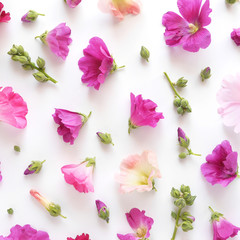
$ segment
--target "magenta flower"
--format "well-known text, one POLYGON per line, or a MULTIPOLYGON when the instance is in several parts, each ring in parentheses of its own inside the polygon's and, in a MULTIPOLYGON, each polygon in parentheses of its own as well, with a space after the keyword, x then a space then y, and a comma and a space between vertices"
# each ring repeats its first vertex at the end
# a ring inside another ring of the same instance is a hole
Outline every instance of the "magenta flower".
POLYGON ((90 240, 89 235, 88 234, 84 234, 84 232, 81 236, 77 235, 76 238, 74 238, 68 237, 67 240, 90 240))
POLYGON ((129 224, 132 229, 133 229, 134 233, 126 234, 127 235, 117 234, 117 235, 120 240, 139 240, 148 239, 150 236, 150 231, 152 226, 154 222, 154 220, 150 217, 145 216, 145 211, 140 211, 140 210, 136 208, 132 208, 129 213, 126 213, 126 217, 129 224))
POLYGON ((56 123, 60 125, 57 130, 58 134, 63 137, 64 142, 72 144, 74 144, 75 139, 78 137, 80 129, 87 121, 91 114, 91 113, 87 116, 81 113, 68 111, 69 110, 59 109, 56 108, 54 114, 52 115, 55 122, 56 123))
POLYGON ((238 155, 237 152, 233 152, 230 143, 226 140, 220 144, 216 146, 212 153, 207 156, 206 159, 207 162, 201 165, 201 171, 207 181, 213 185, 217 184, 221 184, 224 188, 225 187, 233 181, 237 176, 237 171, 238 167, 237 160, 238 155))
POLYGON ((211 34, 207 29, 203 28, 211 23, 211 19, 209 16, 212 10, 209 7, 209 0, 206 0, 201 9, 202 0, 178 0, 177 3, 180 12, 183 17, 182 17, 175 13, 170 11, 164 14, 162 19, 162 23, 166 28, 164 35, 165 39, 167 45, 172 46, 182 45, 185 50, 192 52, 197 52, 200 48, 204 49, 208 47, 211 42, 211 34))
POLYGON ((210 207, 209 207, 212 212, 211 218, 213 229, 213 240, 226 240, 233 237, 237 235, 240 228, 235 226, 226 220, 222 214, 218 212, 214 212, 212 208, 210 207))
POLYGON ((97 90, 99 90, 100 85, 103 84, 107 76, 118 69, 123 67, 125 66, 118 67, 116 63, 110 54, 107 47, 101 38, 95 37, 94 37, 90 39, 89 44, 87 48, 83 50, 84 57, 80 58, 78 62, 79 69, 83 72, 83 75, 81 79, 83 83, 87 83, 88 88, 89 87, 93 87, 97 90))
POLYGON ((74 8, 80 4, 81 2, 81 0, 64 0, 70 8, 74 8))
POLYGON ((231 37, 233 41, 234 41, 237 46, 239 46, 240 44, 240 28, 236 28, 238 29, 233 29, 233 31, 231 33, 231 37))
POLYGON ((56 55, 64 60, 65 60, 68 55, 69 51, 69 50, 68 46, 71 44, 72 40, 70 37, 71 33, 71 29, 67 26, 66 27, 66 23, 62 23, 60 24, 52 30, 48 32, 49 31, 44 31, 46 32, 41 35, 34 38, 40 38, 40 39, 44 44, 48 45, 51 51, 56 55))
POLYGON ((23 227, 19 225, 16 225, 10 229, 11 234, 5 237, 1 236, 0 235, 0 240, 38 240, 50 240, 48 233, 43 231, 38 231, 30 226, 29 224, 25 225, 23 227))
POLYGON ((66 165, 61 168, 61 170, 64 175, 65 181, 69 184, 74 186, 74 187, 77 191, 86 193, 90 192, 94 192, 93 179, 93 172, 95 165, 95 158, 86 158, 82 163, 78 164, 74 164, 66 165))
POLYGON ((106 220, 107 224, 109 221, 109 210, 106 205, 106 204, 99 200, 97 200, 95 201, 98 213, 98 216, 103 219, 106 220))
POLYGON ((128 131, 130 134, 131 129, 135 129, 138 127, 143 126, 147 126, 156 127, 159 120, 164 118, 163 114, 155 111, 157 104, 150 100, 151 99, 146 99, 146 100, 142 98, 142 95, 135 96, 132 92, 130 95, 131 101, 131 115, 129 121, 129 127, 128 131))
POLYGON ((9 11, 7 14, 5 11, 3 11, 4 4, 3 6, 2 2, 0 2, 0 22, 7 22, 11 19, 9 11))
POLYGON ((233 126, 236 133, 240 133, 240 94, 239 96, 240 88, 240 74, 235 75, 237 76, 229 76, 224 79, 223 79, 221 88, 220 89, 217 94, 217 100, 220 105, 218 112, 221 116, 223 120, 224 125, 229 126, 233 126))
POLYGON ((2 87, 0 87, 0 121, 6 122, 7 123, 17 128, 21 129, 25 128, 27 124, 26 115, 28 112, 27 104, 19 94, 13 92, 12 87, 6 87, 2 89, 2 87))

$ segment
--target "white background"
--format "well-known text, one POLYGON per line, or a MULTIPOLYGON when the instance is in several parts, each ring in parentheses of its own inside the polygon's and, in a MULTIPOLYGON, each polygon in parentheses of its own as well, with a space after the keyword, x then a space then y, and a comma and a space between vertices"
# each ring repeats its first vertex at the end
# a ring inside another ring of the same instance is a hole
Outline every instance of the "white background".
POLYGON ((142 1, 142 12, 136 16, 129 15, 121 23, 108 14, 104 14, 98 9, 96 0, 84 0, 76 9, 71 9, 61 0, 44 0, 40 1, 26 0, 3 0, 5 10, 11 13, 11 20, 8 24, 0 23, 0 86, 12 86, 15 92, 19 93, 28 104, 29 112, 27 116, 28 124, 24 130, 17 129, 4 123, 0 123, 0 157, 3 180, 0 184, 0 233, 7 236, 11 227, 16 224, 31 224, 35 229, 48 231, 51 240, 61 240, 88 232, 92 240, 108 240, 117 239, 116 233, 132 233, 124 214, 134 207, 145 210, 147 216, 151 216, 155 221, 151 233, 151 240, 171 238, 174 226, 170 214, 174 207, 170 192, 173 186, 178 188, 182 184, 190 185, 192 192, 197 198, 190 211, 196 218, 193 231, 184 234, 179 230, 176 239, 193 240, 212 239, 209 205, 221 212, 235 225, 240 226, 240 181, 235 179, 226 189, 219 185, 211 186, 201 175, 200 166, 205 160, 205 156, 210 153, 217 144, 226 139, 230 141, 234 150, 239 152, 240 136, 234 133, 232 128, 224 127, 217 111, 216 93, 220 87, 223 77, 229 74, 234 74, 239 71, 240 57, 240 50, 229 37, 233 28, 240 27, 240 7, 238 3, 231 7, 227 7, 224 0, 212 0, 210 4, 213 10, 211 14, 212 22, 207 28, 212 33, 212 44, 205 50, 201 50, 197 53, 186 52, 179 47, 171 48, 166 46, 163 38, 164 28, 161 23, 162 15, 169 10, 178 12, 176 0, 158 1, 160 0, 142 1), (119 185, 113 178, 118 171, 121 160, 131 154, 140 154, 145 150, 153 150, 157 155, 162 178, 156 181, 157 192, 119 194, 119 185), (117 71, 108 78, 98 91, 89 88, 81 82, 82 73, 78 68, 77 63, 90 38, 95 36, 102 38, 119 65, 126 65, 125 69, 117 71), (130 115, 130 92, 143 95, 145 99, 149 98, 158 104, 158 111, 163 112, 165 119, 160 120, 156 128, 144 127, 134 130, 128 135, 128 119, 130 115), (60 169, 65 164, 76 163, 96 155, 96 170, 94 174, 95 193, 81 194, 65 182, 60 169), (57 133, 57 127, 52 118, 55 108, 62 108, 87 114, 92 110, 92 115, 88 122, 81 130, 78 138, 73 146, 65 143, 57 133), (59 59, 44 45, 33 37, 55 27, 65 21, 72 30, 72 42, 66 62, 59 59), (23 45, 34 61, 39 56, 46 59, 46 72, 59 82, 55 85, 51 82, 39 83, 32 76, 32 72, 23 70, 18 62, 13 62, 7 52, 13 44, 23 45), (165 70, 173 81, 183 76, 189 80, 188 87, 180 93, 189 100, 193 110, 190 114, 179 116, 172 104, 174 96, 167 81, 162 75, 165 70), (50 200, 61 205, 63 214, 67 219, 51 217, 48 213, 28 192, 32 187, 50 200), (178 158, 179 150, 177 139, 177 129, 180 125, 190 138, 192 150, 203 155, 200 157, 189 157, 183 161, 178 158), (95 203, 96 198, 102 200, 109 206, 111 215, 109 224, 98 218, 95 203), (24 176, 23 173, 31 160, 46 160, 41 172, 37 175, 24 176), (35 23, 22 23, 21 18, 30 8, 46 15, 45 17, 39 17, 35 23), (96 131, 111 132, 115 146, 103 145, 96 136, 96 131), (202 83, 199 76, 201 70, 207 66, 212 67, 212 78, 202 83), (143 61, 139 54, 142 45, 146 46, 152 53, 148 63, 143 61), (16 153, 13 149, 14 144, 21 146, 21 153, 16 153), (7 211, 11 206, 14 210, 14 215, 8 216, 7 211))

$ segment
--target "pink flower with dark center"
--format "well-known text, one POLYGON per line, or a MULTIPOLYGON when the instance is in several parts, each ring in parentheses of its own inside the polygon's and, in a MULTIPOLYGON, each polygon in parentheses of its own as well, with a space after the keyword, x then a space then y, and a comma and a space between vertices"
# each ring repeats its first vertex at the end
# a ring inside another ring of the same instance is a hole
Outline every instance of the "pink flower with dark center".
POLYGON ((94 192, 93 177, 93 172, 95 164, 95 158, 86 158, 82 163, 78 164, 74 164, 66 165, 61 168, 61 170, 64 175, 65 181, 69 184, 74 186, 74 187, 77 191, 86 193, 90 192, 94 192))
POLYGON ((88 234, 84 234, 84 232, 81 236, 77 235, 76 238, 72 238, 68 237, 67 240, 90 240, 89 235, 88 234))
POLYGON ((0 121, 1 121, 5 122, 17 128, 21 129, 25 128, 27 124, 26 115, 28 112, 27 104, 26 103, 21 96, 17 93, 13 92, 12 87, 6 87, 2 89, 2 87, 0 87, 0 121))
POLYGON ((87 121, 91 114, 91 113, 87 116, 81 113, 75 112, 70 111, 62 109, 57 109, 56 107, 54 115, 52 115, 55 122, 56 123, 60 125, 57 130, 58 134, 62 136, 63 136, 64 143, 65 142, 72 144, 74 144, 75 139, 78 137, 80 129, 87 121))
POLYGON ((6 237, 0 236, 0 240, 50 240, 48 233, 43 231, 38 231, 30 226, 29 224, 25 225, 23 227, 19 225, 16 225, 10 229, 11 234, 6 237))
POLYGON ((99 0, 98 7, 99 5, 100 10, 106 13, 110 12, 111 13, 117 18, 120 20, 123 20, 124 16, 128 14, 131 14, 136 15, 140 13, 140 1, 138 0, 99 0))
POLYGON ((34 38, 40 38, 40 39, 44 44, 48 45, 51 51, 56 55, 64 60, 65 60, 68 55, 69 51, 69 50, 68 46, 71 44, 72 40, 70 37, 71 33, 71 29, 67 26, 66 27, 66 23, 62 23, 60 24, 52 30, 48 32, 49 31, 44 31, 46 32, 41 35, 34 38))
POLYGON ((3 11, 4 4, 3 6, 2 2, 0 2, 0 22, 7 22, 11 19, 9 11, 7 14, 5 11, 3 11))
POLYGON ((143 126, 147 126, 156 127, 159 120, 164 118, 163 114, 159 112, 156 112, 157 104, 150 100, 151 99, 146 99, 146 100, 142 98, 142 95, 135 96, 132 92, 130 95, 131 101, 131 115, 129 121, 129 127, 128 131, 130 134, 131 129, 135 129, 138 127, 143 126))
POLYGON ((150 217, 145 216, 145 211, 140 211, 140 210, 136 208, 132 208, 129 213, 126 213, 127 220, 131 228, 133 229, 134 233, 130 233, 125 235, 119 234, 117 234, 118 238, 121 240, 139 240, 148 239, 150 236, 150 231, 152 226, 154 222, 154 220, 150 217))
POLYGON ((211 41, 211 34, 207 29, 203 28, 211 23, 211 19, 209 16, 212 10, 209 7, 209 0, 206 0, 201 8, 202 0, 177 0, 178 7, 180 12, 183 17, 182 17, 175 13, 170 11, 164 14, 162 20, 162 24, 166 27, 164 35, 165 39, 167 45, 172 46, 182 45, 185 50, 192 52, 197 52, 201 48, 205 49, 210 45, 211 41))
POLYGON ((235 75, 237 76, 229 76, 223 79, 221 88, 220 89, 217 94, 217 100, 220 105, 220 108, 218 108, 218 112, 221 116, 223 120, 224 125, 228 126, 233 126, 236 133, 240 133, 240 80, 240 74, 235 75))
POLYGON ((235 43, 238 47, 240 44, 240 28, 236 28, 238 29, 233 29, 233 31, 231 33, 231 38, 235 43))
POLYGON ((68 5, 70 8, 76 8, 74 7, 78 6, 78 4, 80 4, 82 0, 65 0, 65 1, 68 5))
POLYGON ((238 167, 237 160, 238 155, 237 152, 233 152, 230 143, 226 140, 220 144, 216 146, 212 153, 207 156, 206 159, 207 162, 201 165, 201 171, 207 181, 213 185, 217 184, 221 184, 224 188, 225 187, 233 181, 237 176, 237 171, 238 167))

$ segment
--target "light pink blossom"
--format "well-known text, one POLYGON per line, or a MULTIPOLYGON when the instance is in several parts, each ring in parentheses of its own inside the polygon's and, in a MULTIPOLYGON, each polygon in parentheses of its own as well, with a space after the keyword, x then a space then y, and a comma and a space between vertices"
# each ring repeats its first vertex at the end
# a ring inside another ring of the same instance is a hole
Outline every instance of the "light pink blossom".
POLYGON ((74 7, 78 6, 78 4, 80 4, 82 0, 65 0, 65 1, 68 5, 70 8, 76 8, 74 7))
POLYGON ((0 87, 0 121, 6 122, 7 123, 17 128, 18 128, 22 129, 26 127, 27 123, 26 116, 28 112, 27 104, 19 94, 14 92, 13 91, 12 87, 6 87, 2 89, 2 87, 0 87))
POLYGON ((240 133, 240 80, 240 74, 235 75, 237 76, 229 76, 224 78, 222 82, 222 85, 220 89, 217 94, 217 100, 220 105, 220 108, 218 108, 218 112, 221 116, 223 120, 224 125, 228 126, 229 127, 234 127, 234 131, 237 133, 240 133))
POLYGON ((120 191, 123 193, 131 192, 135 190, 139 192, 149 191, 155 188, 154 183, 155 185, 155 178, 160 178, 161 176, 157 161, 157 157, 153 152, 149 151, 145 151, 140 155, 131 155, 122 161, 120 168, 120 174, 116 175, 116 179, 120 184, 120 191))
POLYGON ((93 177, 93 172, 95 164, 95 158, 86 158, 86 160, 79 164, 74 164, 66 165, 61 168, 61 170, 64 175, 65 181, 69 184, 73 185, 74 187, 77 191, 86 193, 90 192, 94 192, 93 177))
POLYGON ((164 14, 162 20, 162 24, 166 27, 164 35, 165 39, 167 45, 172 46, 182 45, 185 50, 192 52, 197 52, 201 48, 205 49, 210 45, 211 41, 211 34, 207 29, 203 28, 211 23, 211 19, 209 15, 212 11, 209 6, 209 0, 206 0, 201 8, 202 0, 178 0, 177 3, 180 12, 183 17, 180 16, 174 12, 170 11, 164 14))
POLYGON ((113 14, 114 16, 120 20, 123 20, 124 16, 128 14, 131 14, 136 15, 140 13, 140 1, 138 0, 99 0, 98 7, 99 5, 100 10, 107 13, 109 12, 113 14))
POLYGON ((130 233, 125 235, 119 234, 117 234, 118 238, 121 240, 144 240, 149 238, 150 236, 150 231, 152 226, 154 222, 154 220, 150 217, 145 216, 145 211, 140 211, 140 210, 136 208, 132 208, 129 213, 126 213, 126 217, 128 222, 134 233, 130 233))

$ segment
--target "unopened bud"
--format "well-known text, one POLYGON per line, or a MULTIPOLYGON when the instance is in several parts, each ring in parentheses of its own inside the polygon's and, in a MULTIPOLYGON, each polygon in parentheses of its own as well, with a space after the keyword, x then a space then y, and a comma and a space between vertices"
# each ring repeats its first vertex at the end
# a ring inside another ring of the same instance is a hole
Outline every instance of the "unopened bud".
POLYGON ((109 210, 105 204, 101 201, 100 200, 96 200, 96 205, 98 213, 98 216, 103 219, 107 221, 108 224, 109 221, 109 210))
POLYGON ((175 98, 173 102, 174 106, 179 107, 181 106, 181 100, 179 98, 175 98))
POLYGON ((183 221, 185 222, 182 222, 181 226, 183 231, 186 232, 193 229, 193 228, 192 224, 188 221, 183 221))
POLYGON ((180 190, 183 194, 184 193, 186 192, 191 194, 190 187, 189 186, 185 186, 183 183, 180 188, 180 190))
POLYGON ((186 203, 184 199, 182 198, 180 198, 174 201, 174 205, 181 209, 185 207, 186 205, 186 203))
POLYGON ((44 82, 48 81, 47 77, 41 72, 36 72, 38 73, 34 73, 33 75, 36 80, 40 82, 44 82))
POLYGON ((182 108, 187 108, 189 104, 188 100, 184 99, 182 99, 181 104, 182 108))
POLYGON ((31 10, 29 11, 20 19, 24 22, 34 22, 38 17, 40 15, 44 16, 44 14, 40 14, 35 11, 31 10))
POLYGON ((196 196, 193 196, 189 197, 186 201, 187 205, 189 206, 193 205, 194 202, 196 198, 196 196))
POLYGON ((10 55, 16 55, 17 53, 17 49, 13 47, 13 49, 12 47, 8 53, 10 55))
POLYGON ((174 188, 172 188, 171 192, 171 196, 174 198, 179 198, 180 196, 180 191, 174 188))
POLYGON ((39 57, 38 58, 36 61, 37 64, 40 69, 43 69, 45 66, 45 60, 39 57))
POLYGON ((24 49, 20 44, 17 48, 17 52, 21 55, 25 54, 24 53, 24 49))
POLYGON ((211 76, 211 71, 210 67, 206 67, 203 71, 202 69, 200 76, 201 74, 201 77, 202 81, 203 81, 210 78, 211 76))
POLYGON ((227 0, 225 1, 229 4, 233 4, 237 2, 237 0, 227 0))
POLYGON ((183 114, 184 113, 184 109, 182 107, 178 107, 177 110, 178 115, 179 114, 183 114))
POLYGON ((150 57, 150 53, 148 49, 146 47, 142 46, 141 49, 140 53, 141 57, 147 61, 148 61, 149 57, 150 57))
POLYGON ((178 80, 175 85, 178 87, 182 87, 181 88, 188 86, 187 85, 188 80, 184 79, 184 77, 183 77, 179 79, 178 80))
POLYGON ((186 158, 187 156, 188 155, 184 152, 182 152, 179 154, 179 158, 182 159, 186 158))
POLYGON ((22 69, 27 70, 33 70, 33 67, 29 64, 25 64, 21 66, 24 68, 22 69))
POLYGON ((110 144, 115 145, 112 143, 112 139, 110 134, 106 133, 96 132, 98 133, 96 133, 99 138, 101 141, 102 142, 105 144, 110 144))

